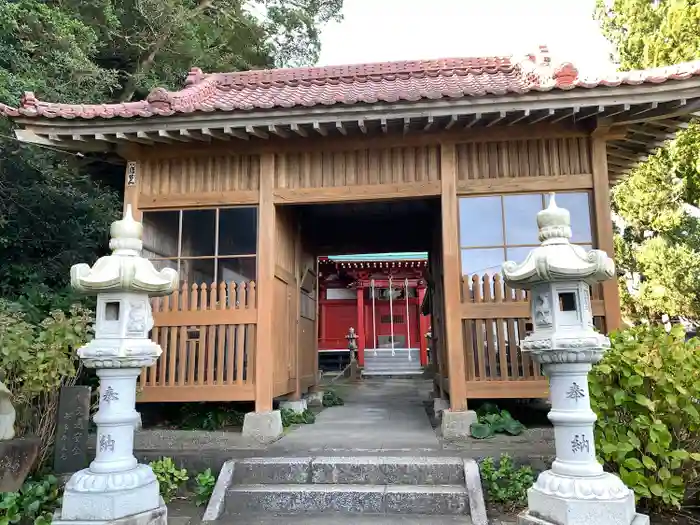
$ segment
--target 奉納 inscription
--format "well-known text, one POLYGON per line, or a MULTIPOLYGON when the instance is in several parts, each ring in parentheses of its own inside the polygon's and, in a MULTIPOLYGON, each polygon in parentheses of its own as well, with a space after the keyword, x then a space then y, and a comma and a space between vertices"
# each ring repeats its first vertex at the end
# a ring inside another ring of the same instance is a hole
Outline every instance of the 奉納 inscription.
POLYGON ((108 386, 105 391, 102 397, 102 400, 107 403, 110 403, 111 401, 115 401, 119 400, 119 397, 117 391, 116 393, 112 387, 113 386, 108 386))
POLYGON ((590 452, 590 444, 587 438, 582 434, 580 435, 576 434, 572 440, 571 444, 572 448, 572 452, 576 453, 577 452, 590 452))
POLYGON ((103 451, 108 451, 113 452, 115 445, 115 441, 110 434, 106 434, 101 436, 99 444, 100 451, 105 452, 103 451))
POLYGON ((583 389, 575 382, 574 382, 570 388, 567 393, 567 399, 574 399, 576 402, 580 399, 585 397, 585 393, 583 389))

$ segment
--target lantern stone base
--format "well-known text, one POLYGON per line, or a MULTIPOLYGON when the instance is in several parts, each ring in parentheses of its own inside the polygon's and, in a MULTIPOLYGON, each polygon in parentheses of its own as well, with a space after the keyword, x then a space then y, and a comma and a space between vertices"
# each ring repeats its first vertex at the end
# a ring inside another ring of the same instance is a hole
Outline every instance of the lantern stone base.
POLYGON ((57 510, 52 520, 52 525, 145 525, 167 525, 168 521, 167 516, 167 508, 162 499, 160 499, 159 506, 155 509, 111 520, 88 520, 84 519, 68 520, 61 517, 61 512, 57 510))
POLYGON ((281 401, 279 405, 280 409, 287 409, 291 410, 296 413, 303 413, 307 408, 307 400, 302 399, 300 400, 289 400, 281 401))
POLYGON ((98 474, 86 469, 75 473, 67 483, 62 502, 60 518, 66 521, 82 520, 93 521, 111 521, 125 517, 152 511, 161 505, 158 482, 149 466, 139 465, 135 468, 125 472, 98 474))
MULTIPOLYGON (((621 497, 608 499, 585 499, 551 494, 541 491, 536 486, 528 490, 528 510, 522 513, 518 518, 518 525, 649 525, 649 517, 636 513, 634 496, 631 490, 621 497)), ((613 476, 607 473, 601 477, 613 476)), ((574 485, 572 478, 570 488, 574 485)))
POLYGON ((478 420, 476 412, 470 410, 458 412, 447 409, 442 411, 442 418, 441 425, 442 435, 444 439, 457 439, 471 437, 471 425, 478 420))
POLYGON ((283 433, 283 428, 280 410, 274 410, 265 412, 252 412, 245 414, 242 432, 242 437, 251 438, 262 443, 269 443, 275 441, 281 437, 283 433))

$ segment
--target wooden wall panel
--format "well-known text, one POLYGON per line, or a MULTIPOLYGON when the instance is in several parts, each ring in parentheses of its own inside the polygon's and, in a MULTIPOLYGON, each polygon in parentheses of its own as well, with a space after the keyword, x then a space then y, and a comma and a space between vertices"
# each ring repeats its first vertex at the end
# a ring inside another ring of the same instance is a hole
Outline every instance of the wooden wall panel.
POLYGON ((438 181, 440 177, 440 158, 438 145, 384 148, 386 149, 365 149, 342 151, 297 152, 281 153, 276 156, 275 189, 297 189, 411 183, 438 181))
MULTIPOLYGON (((286 272, 293 274, 295 266, 295 261, 296 255, 295 251, 296 247, 295 243, 296 237, 296 223, 293 211, 288 208, 278 207, 276 215, 276 229, 275 233, 276 245, 276 267, 280 268, 286 272)), ((293 280, 297 278, 292 275, 289 280, 293 280)))
POLYGON ((465 143, 457 145, 457 172, 459 181, 486 179, 550 176, 582 174, 591 174, 590 139, 587 137, 570 137, 568 138, 557 138, 510 141, 465 143))
POLYGON ((168 158, 146 159, 141 162, 139 168, 139 188, 142 195, 152 195, 156 196, 175 195, 190 193, 207 193, 241 191, 257 191, 259 187, 260 160, 258 155, 219 155, 206 157, 202 156, 183 158, 168 158))

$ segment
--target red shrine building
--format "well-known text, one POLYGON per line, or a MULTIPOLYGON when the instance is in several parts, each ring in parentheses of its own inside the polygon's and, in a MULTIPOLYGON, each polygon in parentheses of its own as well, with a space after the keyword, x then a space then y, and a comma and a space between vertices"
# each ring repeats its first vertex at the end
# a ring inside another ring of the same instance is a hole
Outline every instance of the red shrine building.
POLYGON ((357 359, 368 375, 405 375, 419 373, 428 362, 428 334, 430 330, 430 317, 422 313, 426 295, 428 258, 427 253, 389 253, 319 257, 319 277, 319 367, 326 370, 341 368, 349 362, 348 333, 352 327, 357 337, 357 359))

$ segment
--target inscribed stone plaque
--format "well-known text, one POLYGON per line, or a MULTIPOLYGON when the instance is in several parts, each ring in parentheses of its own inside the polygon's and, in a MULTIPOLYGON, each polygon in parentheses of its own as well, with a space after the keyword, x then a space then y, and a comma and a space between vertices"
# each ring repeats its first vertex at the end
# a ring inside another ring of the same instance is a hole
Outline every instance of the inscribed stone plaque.
POLYGON ((59 474, 76 472, 88 466, 87 443, 89 424, 91 387, 87 386, 75 386, 73 387, 62 387, 60 395, 59 408, 57 416, 56 439, 54 457, 54 472, 59 474))
POLYGON ((40 444, 39 438, 15 438, 10 440, 0 441, 0 493, 7 492, 15 492, 20 489, 36 460, 40 444))

